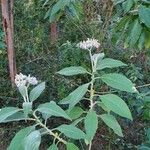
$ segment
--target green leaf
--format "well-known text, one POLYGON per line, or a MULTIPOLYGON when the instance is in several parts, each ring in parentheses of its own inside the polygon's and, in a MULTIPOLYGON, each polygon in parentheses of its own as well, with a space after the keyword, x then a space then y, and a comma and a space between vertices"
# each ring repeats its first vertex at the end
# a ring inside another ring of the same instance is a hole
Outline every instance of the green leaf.
POLYGON ((1 109, 0 110, 0 123, 4 122, 7 118, 16 113, 20 111, 20 109, 15 107, 6 107, 1 109))
POLYGON ((75 126, 80 122, 85 119, 83 118, 85 117, 81 117, 75 120, 75 121, 71 123, 74 127, 75 126))
POLYGON ((150 143, 150 129, 149 127, 146 131, 146 134, 149 141, 150 143))
POLYGON ((130 41, 129 42, 131 43, 129 43, 131 47, 135 45, 140 37, 140 36, 142 32, 142 28, 141 24, 140 24, 138 19, 137 18, 134 22, 133 28, 132 28, 130 36, 130 41))
POLYGON ((16 113, 8 117, 3 121, 1 122, 4 123, 15 121, 25 120, 26 119, 24 115, 24 113, 19 111, 19 112, 16 113))
POLYGON ((79 148, 75 145, 72 143, 67 143, 66 146, 67 146, 67 150, 79 150, 79 148))
POLYGON ((84 68, 80 66, 79 67, 71 66, 73 67, 68 67, 61 70, 56 73, 67 76, 71 76, 81 74, 85 74, 89 72, 84 68))
POLYGON ((97 101, 98 106, 100 106, 104 111, 109 112, 111 110, 109 108, 104 105, 104 102, 103 104, 100 100, 98 103, 97 101))
POLYGON ((22 85, 18 87, 18 89, 20 93, 23 97, 26 97, 26 93, 27 87, 23 85, 22 85))
POLYGON ((37 110, 42 113, 50 115, 59 117, 63 117, 67 119, 71 120, 71 119, 62 108, 57 105, 54 101, 49 102, 51 103, 47 103, 39 105, 38 109, 37 110))
POLYGON ((69 5, 70 1, 71 0, 62 0, 64 1, 60 0, 52 7, 51 16, 51 17, 55 15, 61 10, 63 10, 65 6, 69 5))
POLYGON ((116 95, 112 94, 108 94, 100 96, 100 98, 106 107, 107 107, 112 111, 121 116, 132 120, 132 116, 130 111, 127 105, 121 98, 116 95))
POLYGON ((85 137, 85 133, 76 127, 72 125, 64 125, 66 124, 62 125, 56 128, 58 130, 62 133, 66 135, 64 136, 66 136, 73 139, 84 139, 85 137))
POLYGON ((25 136, 24 145, 24 150, 39 150, 39 148, 41 141, 41 135, 39 131, 37 130, 36 130, 32 132, 26 137, 25 136))
POLYGON ((126 0, 123 4, 123 6, 125 13, 129 12, 134 4, 134 1, 132 0, 126 0))
POLYGON ((141 5, 139 8, 139 17, 142 23, 143 22, 149 29, 150 27, 150 8, 144 7, 146 6, 141 5))
POLYGON ((142 31, 142 35, 141 33, 138 44, 138 47, 141 51, 144 46, 146 35, 145 37, 145 32, 142 31))
POLYGON ((97 114, 94 112, 96 111, 90 110, 87 115, 85 119, 85 126, 86 134, 86 138, 89 142, 93 140, 91 139, 93 139, 95 134, 98 127, 98 121, 97 114))
POLYGON ((106 58, 102 60, 97 63, 97 69, 95 70, 101 70, 107 68, 112 68, 124 66, 128 66, 122 62, 118 60, 115 60, 110 58, 106 58))
POLYGON ((150 48, 150 31, 146 30, 145 33, 145 41, 144 45, 146 49, 150 48))
POLYGON ((65 98, 58 103, 63 104, 69 104, 69 107, 70 109, 74 107, 83 97, 86 93, 88 89, 89 83, 85 84, 80 86, 72 92, 65 98))
POLYGON ((137 149, 140 150, 150 150, 149 146, 143 145, 142 145, 137 149))
POLYGON ((8 148, 6 149, 9 150, 24 150, 23 142, 24 142, 25 137, 26 137, 33 131, 34 131, 35 128, 32 126, 25 128, 20 130, 15 136, 12 140, 8 148))
POLYGON ((26 119, 28 116, 28 115, 32 110, 32 102, 24 102, 23 105, 23 109, 25 117, 26 119))
POLYGON ((53 143, 47 150, 58 150, 57 145, 53 143))
POLYGON ((116 25, 114 29, 115 34, 117 31, 125 31, 122 29, 125 29, 126 25, 130 22, 131 18, 131 17, 126 15, 125 17, 124 15, 116 25))
POLYGON ((74 119, 72 120, 79 118, 84 112, 84 110, 80 107, 76 106, 78 107, 74 107, 71 111, 67 111, 67 113, 71 119, 74 119))
POLYGON ((133 83, 126 77, 120 74, 114 73, 109 73, 111 74, 106 74, 101 76, 102 81, 106 83, 107 85, 119 90, 128 92, 133 93, 137 93, 137 91, 133 83))
POLYGON ((114 116, 107 114, 102 114, 104 115, 100 115, 101 119, 105 122, 106 125, 112 129, 113 129, 114 132, 118 135, 122 137, 123 137, 122 130, 119 124, 114 116))
POLYGON ((34 102, 33 101, 35 100, 39 97, 44 90, 45 88, 45 82, 43 82, 41 83, 34 88, 30 93, 30 97, 29 95, 30 101, 34 102))
POLYGON ((150 102, 150 96, 146 96, 143 98, 144 102, 150 102))

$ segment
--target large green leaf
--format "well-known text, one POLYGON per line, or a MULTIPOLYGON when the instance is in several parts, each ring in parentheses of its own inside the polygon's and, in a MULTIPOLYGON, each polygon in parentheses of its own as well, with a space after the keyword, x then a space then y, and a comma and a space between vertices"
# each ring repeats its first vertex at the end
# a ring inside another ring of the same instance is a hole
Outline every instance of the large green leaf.
POLYGON ((23 85, 22 85, 18 87, 18 89, 20 93, 23 97, 26 97, 27 91, 27 87, 23 85))
POLYGON ((3 123, 15 121, 26 120, 28 118, 25 118, 24 113, 20 111, 8 117, 4 120, 1 122, 3 123))
POLYGON ((86 93, 88 89, 89 84, 90 83, 86 84, 80 86, 72 92, 65 98, 58 103, 63 104, 69 104, 69 107, 70 109, 74 107, 83 97, 86 93))
POLYGON ((101 119, 105 122, 106 125, 112 129, 113 129, 114 132, 118 135, 122 137, 123 137, 122 131, 120 126, 118 122, 114 116, 107 114, 102 114, 104 115, 100 115, 101 119))
POLYGON ((121 116, 132 120, 132 116, 130 111, 127 105, 121 98, 116 95, 112 94, 108 94, 100 96, 100 98, 106 107, 110 109, 112 111, 121 116))
POLYGON ((137 18, 134 22, 133 28, 132 28, 130 36, 130 42, 129 40, 130 44, 129 42, 130 46, 134 46, 140 37, 140 36, 142 32, 142 28, 141 24, 140 24, 138 19, 137 18))
POLYGON ((23 144, 26 137, 33 131, 34 131, 35 128, 32 126, 25 128, 20 130, 15 136, 12 140, 8 148, 6 149, 9 150, 24 150, 24 148, 23 144))
POLYGON ((53 143, 47 150, 58 150, 57 145, 53 143))
POLYGON ((85 74, 89 72, 84 68, 80 66, 79 67, 73 66, 72 67, 68 67, 61 70, 56 73, 67 76, 71 76, 81 74, 85 74))
POLYGON ((62 125, 56 128, 56 129, 60 131, 60 132, 64 134, 68 137, 74 139, 84 139, 85 137, 85 133, 78 128, 72 125, 62 125))
POLYGON ((20 109, 15 107, 5 107, 1 109, 0 110, 0 123, 5 121, 7 118, 16 113, 20 111, 20 109))
POLYGON ((94 112, 96 111, 90 110, 87 115, 85 119, 85 123, 84 121, 85 124, 86 138, 89 142, 93 140, 91 139, 93 139, 95 134, 98 127, 98 121, 97 114, 94 112))
POLYGON ((100 61, 98 61, 97 65, 97 69, 95 70, 101 70, 107 68, 112 68, 124 66, 128 66, 122 62, 118 60, 115 60, 110 58, 106 58, 100 61))
POLYGON ((26 137, 25 138, 23 143, 24 147, 24 150, 39 150, 39 148, 41 141, 41 135, 39 131, 37 130, 36 130, 32 132, 26 137))
POLYGON ((137 93, 137 91, 133 83, 126 77, 120 74, 115 73, 111 73, 109 74, 105 74, 101 76, 102 81, 106 83, 107 85, 122 91, 124 91, 132 93, 137 93))
POLYGON ((39 105, 39 106, 37 110, 41 112, 42 113, 49 115, 60 117, 63 117, 67 119, 71 120, 71 119, 64 110, 60 107, 53 101, 49 102, 51 103, 47 103, 39 105))
POLYGON ((139 16, 141 21, 149 28, 150 28, 150 8, 144 7, 146 6, 141 5, 139 8, 139 16))
POLYGON ((72 120, 79 118, 84 112, 84 110, 80 107, 77 106, 75 107, 70 111, 68 109, 67 113, 71 119, 74 119, 72 120))
POLYGON ((61 1, 63 0, 57 0, 59 1, 55 4, 54 5, 52 8, 51 13, 51 17, 54 17, 59 11, 64 9, 65 6, 69 5, 70 1, 71 0, 65 0, 61 1))
POLYGON ((75 145, 72 143, 67 143, 66 146, 67 146, 67 150, 79 150, 79 148, 75 145))
POLYGON ((29 94, 30 101, 33 101, 37 99, 41 94, 44 90, 45 88, 45 82, 43 82, 38 85, 33 89, 32 90, 30 93, 30 96, 29 94))

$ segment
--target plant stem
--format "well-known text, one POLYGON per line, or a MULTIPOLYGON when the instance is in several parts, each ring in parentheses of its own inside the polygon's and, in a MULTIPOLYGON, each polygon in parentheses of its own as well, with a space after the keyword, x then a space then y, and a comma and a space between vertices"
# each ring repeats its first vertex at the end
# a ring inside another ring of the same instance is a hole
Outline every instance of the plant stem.
POLYGON ((33 115, 38 123, 39 123, 40 126, 46 129, 48 133, 54 137, 56 139, 64 144, 68 143, 67 142, 61 138, 56 134, 54 133, 49 129, 48 129, 46 125, 42 123, 36 115, 34 111, 33 114, 33 115))
POLYGON ((26 98, 27 102, 29 102, 28 89, 28 87, 25 87, 26 93, 26 98))
MULTIPOLYGON (((90 110, 92 110, 95 104, 93 100, 94 96, 94 91, 95 93, 94 89, 95 75, 94 77, 95 73, 95 70, 92 58, 92 54, 90 49, 89 51, 90 57, 92 69, 91 81, 90 94, 90 110)), ((90 141, 89 146, 89 150, 91 150, 92 146, 92 141, 90 141)))
POLYGON ((92 144, 92 142, 90 142, 89 146, 89 150, 91 150, 92 144))

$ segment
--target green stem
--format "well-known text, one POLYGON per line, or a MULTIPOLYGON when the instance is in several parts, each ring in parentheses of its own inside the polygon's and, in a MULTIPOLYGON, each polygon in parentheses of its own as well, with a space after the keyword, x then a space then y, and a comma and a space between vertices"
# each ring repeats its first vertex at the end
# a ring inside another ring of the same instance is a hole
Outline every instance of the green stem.
POLYGON ((26 98, 27 102, 29 102, 28 89, 28 87, 25 87, 26 93, 26 98))
POLYGON ((34 111, 33 114, 33 115, 38 123, 39 123, 40 126, 46 129, 48 133, 54 137, 56 139, 64 144, 67 144, 67 142, 58 136, 59 135, 54 133, 49 129, 48 129, 46 125, 42 123, 36 115, 34 111))
POLYGON ((89 146, 89 150, 91 150, 92 146, 92 142, 90 142, 89 146))
MULTIPOLYGON (((95 105, 93 100, 94 96, 94 91, 95 93, 94 89, 95 75, 94 77, 95 73, 94 64, 93 63, 91 50, 89 50, 90 57, 92 69, 91 81, 90 94, 90 110, 92 110, 94 106, 95 105)), ((89 146, 89 150, 91 150, 92 146, 92 141, 90 141, 89 146)))

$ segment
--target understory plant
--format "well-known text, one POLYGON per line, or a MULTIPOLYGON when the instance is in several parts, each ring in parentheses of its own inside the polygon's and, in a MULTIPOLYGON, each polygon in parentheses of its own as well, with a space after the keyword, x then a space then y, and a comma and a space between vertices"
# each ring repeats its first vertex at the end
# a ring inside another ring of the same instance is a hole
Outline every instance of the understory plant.
POLYGON ((35 100, 37 100, 45 88, 45 82, 39 83, 35 77, 28 76, 21 74, 16 75, 16 80, 15 78, 16 85, 23 98, 24 101, 21 108, 13 107, 9 107, 1 108, 0 113, 0 123, 3 123, 22 120, 33 122, 30 126, 20 130, 14 137, 8 147, 8 150, 39 150, 42 136, 47 135, 51 136, 53 140, 48 150, 58 150, 58 144, 60 143, 65 145, 67 150, 80 150, 78 142, 79 140, 85 143, 89 150, 91 150, 92 145, 92 141, 95 135, 98 128, 98 124, 102 121, 116 134, 121 137, 123 137, 122 129, 117 120, 118 116, 131 120, 133 119, 130 111, 126 103, 118 96, 114 94, 118 91, 122 91, 132 93, 138 93, 134 85, 128 78, 121 74, 115 73, 105 73, 105 69, 110 69, 119 67, 123 67, 128 66, 121 61, 108 58, 103 58, 105 57, 104 53, 93 54, 94 50, 99 48, 100 44, 97 40, 93 39, 87 39, 86 41, 80 42, 77 46, 85 51, 85 53, 88 53, 88 58, 91 68, 85 68, 81 66, 73 66, 65 68, 57 72, 59 74, 64 76, 87 75, 89 79, 90 79, 88 83, 84 83, 78 87, 65 98, 59 102, 59 106, 55 101, 51 101, 40 105, 36 108, 34 105, 35 100), (51 126, 47 121, 56 117, 63 118, 67 121, 60 125, 56 125, 52 129, 51 126), (105 84, 108 86, 110 90, 103 92, 100 90, 102 85, 105 84), (81 104, 83 100, 85 102, 90 106, 84 109, 81 104), (63 109, 60 105, 65 105, 68 109, 63 109), (30 90, 32 86, 36 86, 31 90, 30 90))

